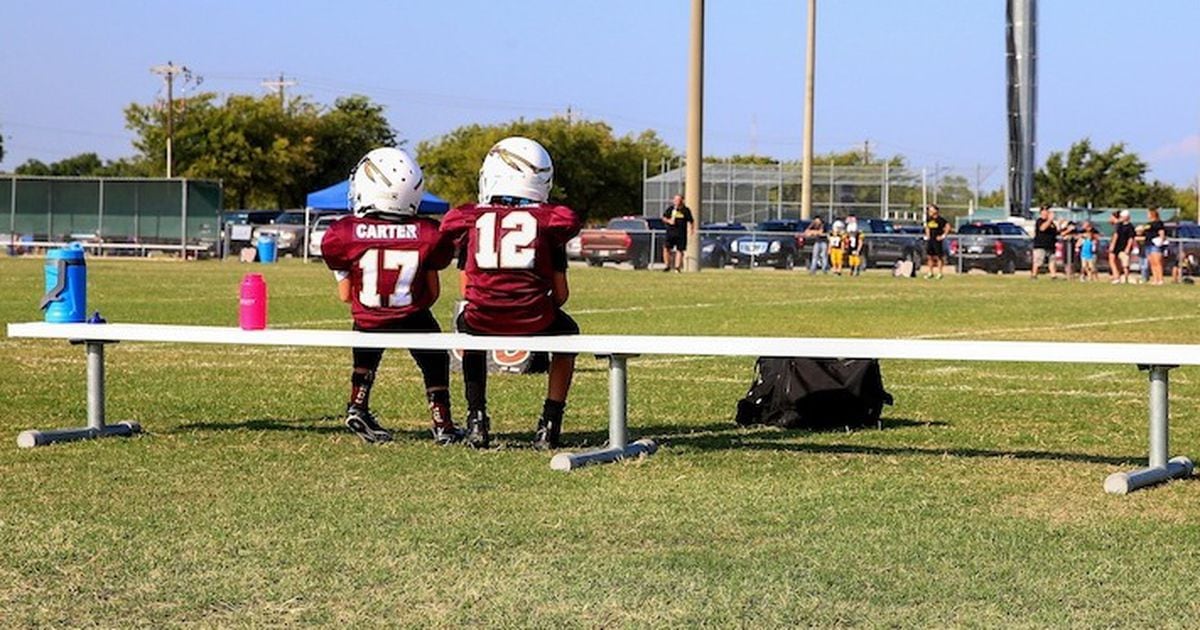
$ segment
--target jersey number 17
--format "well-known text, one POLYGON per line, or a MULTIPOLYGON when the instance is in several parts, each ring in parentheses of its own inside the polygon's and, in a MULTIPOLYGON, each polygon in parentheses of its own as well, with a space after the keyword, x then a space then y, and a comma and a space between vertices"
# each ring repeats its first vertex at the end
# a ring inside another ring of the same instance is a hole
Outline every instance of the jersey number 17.
POLYGON ((384 305, 381 293, 387 294, 386 306, 391 307, 407 306, 412 303, 411 287, 419 266, 419 252, 415 250, 392 250, 369 249, 360 257, 358 265, 362 273, 362 286, 358 296, 359 303, 366 308, 378 308, 384 305), (399 272, 392 287, 380 287, 382 279, 379 273, 380 269, 399 272))

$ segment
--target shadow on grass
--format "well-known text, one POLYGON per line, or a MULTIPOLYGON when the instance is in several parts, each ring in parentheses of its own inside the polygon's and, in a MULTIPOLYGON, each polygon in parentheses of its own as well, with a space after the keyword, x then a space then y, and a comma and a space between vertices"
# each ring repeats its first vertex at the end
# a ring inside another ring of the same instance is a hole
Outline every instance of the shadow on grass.
MULTIPOLYGON (((749 450, 823 454, 916 457, 950 457, 1057 461, 1113 465, 1124 465, 1141 461, 1143 456, 1112 456, 1044 451, 962 448, 942 448, 809 443, 779 440, 814 435, 829 435, 847 433, 844 429, 821 431, 789 430, 766 426, 740 427, 729 421, 702 425, 660 425, 631 427, 629 439, 652 438, 663 448, 691 448, 699 450, 749 450)), ((173 433, 192 431, 296 431, 320 434, 333 434, 347 432, 339 416, 323 416, 297 419, 267 418, 225 423, 208 422, 184 424, 166 432, 173 433)), ((603 447, 607 442, 608 431, 569 431, 563 433, 563 449, 578 450, 603 447)), ((533 435, 533 426, 526 431, 492 433, 494 448, 529 448, 533 435)), ((883 418, 881 430, 917 427, 949 426, 948 422, 915 420, 902 418, 883 418)), ((396 440, 420 442, 431 439, 428 430, 395 430, 396 440)), ((865 427, 851 432, 858 434, 869 434, 880 429, 865 427)))
POLYGON ((271 418, 264 418, 234 422, 203 422, 183 424, 175 428, 162 432, 167 433, 177 433, 193 431, 295 431, 328 434, 348 431, 342 422, 342 418, 334 416, 323 416, 297 419, 271 418))
MULTIPOLYGON (((721 428, 705 432, 698 430, 689 435, 664 435, 648 431, 640 434, 658 439, 663 448, 682 447, 703 450, 765 450, 798 453, 914 457, 944 457, 1033 460, 1055 461, 1115 465, 1124 465, 1142 460, 1144 456, 1113 456, 1033 450, 1017 450, 962 448, 943 448, 807 443, 792 441, 782 442, 777 438, 838 434, 845 430, 813 431, 779 429, 774 427, 734 428, 727 425, 712 425, 721 428)), ((949 426, 945 421, 923 421, 899 418, 883 418, 882 429, 928 426, 949 426)), ((852 432, 869 434, 876 429, 868 427, 852 432)))

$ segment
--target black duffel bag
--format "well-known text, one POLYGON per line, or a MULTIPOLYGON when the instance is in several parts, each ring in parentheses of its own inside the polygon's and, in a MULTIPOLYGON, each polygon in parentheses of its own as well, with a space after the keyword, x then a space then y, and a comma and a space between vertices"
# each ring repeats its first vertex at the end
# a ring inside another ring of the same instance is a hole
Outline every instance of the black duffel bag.
POLYGON ((756 376, 746 395, 737 405, 736 422, 744 426, 763 424, 787 428, 816 430, 858 427, 879 423, 883 405, 892 405, 895 399, 884 389, 878 359, 817 359, 760 357, 756 364, 756 376))

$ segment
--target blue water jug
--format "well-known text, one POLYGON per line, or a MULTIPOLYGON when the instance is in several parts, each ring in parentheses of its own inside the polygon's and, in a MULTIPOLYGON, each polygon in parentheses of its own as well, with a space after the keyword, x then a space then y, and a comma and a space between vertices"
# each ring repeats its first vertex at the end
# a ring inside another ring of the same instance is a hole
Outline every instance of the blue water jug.
POLYGON ((275 263, 277 258, 277 245, 274 237, 265 235, 260 235, 257 240, 256 245, 258 257, 260 263, 275 263))
POLYGON ((73 243, 64 248, 48 250, 45 268, 45 282, 46 292, 39 307, 45 311, 45 321, 51 323, 73 323, 84 322, 86 318, 86 266, 83 247, 78 243, 73 243))

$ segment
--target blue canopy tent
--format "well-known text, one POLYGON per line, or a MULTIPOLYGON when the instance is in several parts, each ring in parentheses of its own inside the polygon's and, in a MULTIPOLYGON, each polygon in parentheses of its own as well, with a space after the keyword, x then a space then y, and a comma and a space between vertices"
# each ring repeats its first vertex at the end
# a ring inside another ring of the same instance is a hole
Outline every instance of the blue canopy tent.
MULTIPOLYGON (((312 210, 325 210, 348 211, 349 207, 348 193, 349 185, 348 180, 344 180, 329 187, 307 194, 306 207, 312 210)), ((448 202, 426 191, 423 195, 418 211, 422 214, 445 214, 450 207, 448 202)))

